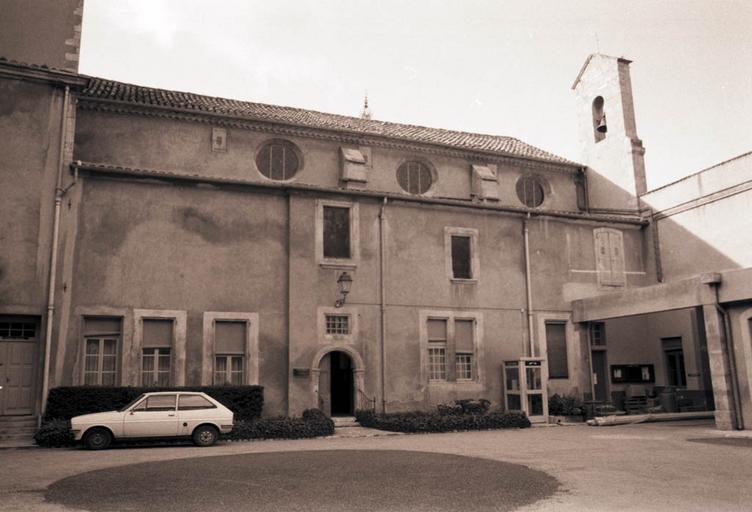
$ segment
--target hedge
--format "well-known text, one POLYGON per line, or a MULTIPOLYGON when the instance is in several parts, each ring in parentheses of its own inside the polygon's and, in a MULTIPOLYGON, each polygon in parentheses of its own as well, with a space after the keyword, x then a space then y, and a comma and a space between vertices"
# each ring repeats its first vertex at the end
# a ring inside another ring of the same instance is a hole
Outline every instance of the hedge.
MULTIPOLYGON (((228 440, 275 439, 298 439, 332 435, 334 431, 334 422, 317 409, 304 410, 302 418, 289 418, 285 417, 254 419, 256 420, 236 420, 233 429, 230 433, 221 435, 221 439, 228 440)), ((62 419, 48 419, 43 422, 39 430, 35 433, 34 438, 37 445, 45 447, 58 447, 71 446, 75 444, 70 428, 70 421, 62 419)))
POLYGON ((84 414, 116 410, 126 405, 143 393, 161 391, 192 391, 203 392, 215 399, 234 412, 236 420, 252 420, 260 417, 263 406, 263 386, 202 386, 180 387, 111 387, 91 386, 55 387, 49 391, 47 405, 44 416, 44 420, 57 419, 68 420, 73 417, 84 414))
POLYGON ((377 414, 369 410, 358 410, 355 417, 361 426, 389 431, 410 433, 423 432, 445 432, 467 430, 480 430, 510 428, 526 428, 531 426, 530 421, 523 412, 516 412, 493 411, 482 414, 475 413, 449 414, 438 412, 412 412, 377 414))
POLYGON ((301 418, 280 417, 259 419, 255 421, 238 421, 231 432, 222 436, 223 439, 238 440, 263 439, 298 439, 334 435, 334 422, 317 409, 309 409, 304 412, 301 418))
POLYGON ((63 419, 53 419, 49 420, 44 420, 40 427, 34 435, 35 443, 40 446, 49 447, 57 447, 72 446, 75 444, 73 434, 70 429, 70 421, 63 419))

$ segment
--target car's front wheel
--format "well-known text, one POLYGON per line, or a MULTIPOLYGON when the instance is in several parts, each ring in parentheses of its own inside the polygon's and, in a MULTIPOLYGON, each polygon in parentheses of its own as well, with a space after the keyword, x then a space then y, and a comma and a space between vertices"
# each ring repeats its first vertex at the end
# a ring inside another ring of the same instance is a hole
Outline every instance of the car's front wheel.
POLYGON ((93 428, 87 432, 84 438, 84 444, 87 449, 96 450, 106 449, 112 443, 112 435, 106 428, 93 428))
POLYGON ((203 447, 210 446, 214 444, 218 438, 219 432, 214 426, 204 425, 197 428, 194 432, 192 438, 195 445, 203 447))

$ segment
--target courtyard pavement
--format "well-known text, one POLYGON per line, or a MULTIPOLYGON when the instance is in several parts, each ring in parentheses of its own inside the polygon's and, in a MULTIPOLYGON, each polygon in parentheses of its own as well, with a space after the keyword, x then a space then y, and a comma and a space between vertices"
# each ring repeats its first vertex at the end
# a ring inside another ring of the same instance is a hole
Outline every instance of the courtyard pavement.
MULTIPOLYGON (((229 494, 236 485, 248 506, 231 499, 226 510, 264 510, 264 495, 278 495, 268 489, 284 489, 286 500, 278 510, 340 510, 336 496, 348 496, 351 502, 367 504, 369 510, 408 510, 412 494, 451 496, 451 492, 463 496, 464 510, 487 509, 489 495, 500 504, 498 510, 545 511, 739 511, 752 509, 752 437, 747 433, 725 433, 714 430, 712 420, 605 427, 559 426, 527 429, 436 434, 353 437, 353 433, 313 440, 232 442, 209 448, 182 446, 124 447, 95 453, 78 449, 21 449, 0 451, 0 511, 49 511, 118 509, 118 492, 138 493, 139 486, 150 486, 143 496, 177 492, 162 485, 177 474, 183 476, 183 484, 175 498, 176 510, 202 510, 202 491, 216 487, 229 494), (405 494, 405 501, 372 501, 373 495, 390 487, 405 494), (300 503, 318 489, 328 486, 329 501, 300 503), (422 478, 420 463, 433 469, 427 477, 447 468, 448 477, 422 478), (463 458, 430 457, 425 454, 449 454, 463 458), (318 468, 307 476, 299 468, 318 468), (370 459, 368 450, 384 451, 370 459), (264 478, 262 488, 250 480, 264 478), (266 464, 269 472, 257 471, 266 464), (80 500, 88 492, 91 499, 80 500)), ((449 510, 457 503, 448 498, 439 502, 426 499, 424 510, 449 510)), ((144 501, 122 502, 123 507, 151 508, 144 501)))

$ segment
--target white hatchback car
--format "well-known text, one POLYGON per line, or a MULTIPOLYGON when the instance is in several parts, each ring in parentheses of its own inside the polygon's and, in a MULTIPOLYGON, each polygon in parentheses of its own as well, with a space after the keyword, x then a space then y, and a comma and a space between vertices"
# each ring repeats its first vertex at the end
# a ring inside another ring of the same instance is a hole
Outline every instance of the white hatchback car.
POLYGON ((208 395, 198 392, 153 392, 143 394, 120 410, 75 416, 71 420, 71 428, 76 441, 81 441, 88 449, 103 449, 108 447, 113 440, 149 439, 182 437, 189 438, 198 446, 210 446, 215 443, 220 433, 229 433, 233 427, 233 412, 208 395))

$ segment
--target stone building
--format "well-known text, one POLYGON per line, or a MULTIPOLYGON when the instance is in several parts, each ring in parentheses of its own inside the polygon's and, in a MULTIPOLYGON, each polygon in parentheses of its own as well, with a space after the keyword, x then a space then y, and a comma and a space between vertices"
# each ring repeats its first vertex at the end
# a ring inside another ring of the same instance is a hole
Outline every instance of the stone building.
POLYGON ((715 408, 718 426, 738 429, 750 411, 752 287, 747 233, 737 212, 750 202, 750 155, 706 171, 656 191, 646 192, 642 142, 637 138, 628 61, 597 54, 587 59, 573 87, 581 107, 582 163, 572 162, 513 138, 450 131, 156 89, 79 75, 75 66, 80 29, 80 0, 48 2, 62 28, 31 46, 21 44, 33 31, 0 37, 0 218, 0 375, 7 383, 0 392, 0 416, 39 416, 47 388, 64 385, 180 385, 245 383, 265 386, 265 414, 298 414, 309 406, 345 416, 360 406, 390 411, 421 409, 459 398, 485 398, 501 406, 523 406, 533 415, 545 416, 545 391, 614 402, 640 387, 679 387, 687 408, 715 408), (529 364, 540 371, 542 392, 523 404, 508 401, 519 385, 512 372, 529 364), (708 226, 720 221, 726 232, 708 226))

